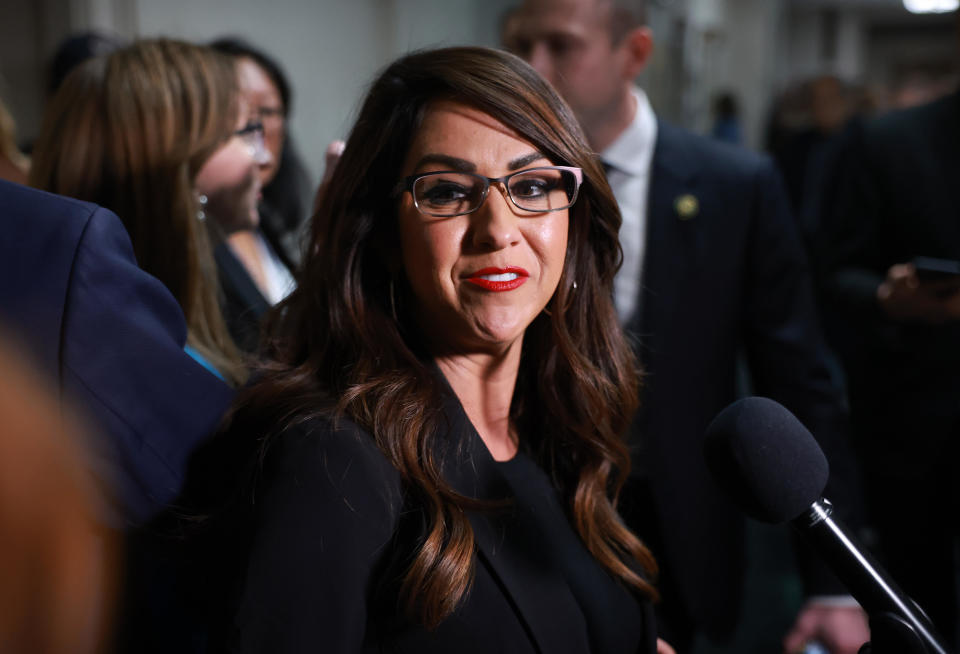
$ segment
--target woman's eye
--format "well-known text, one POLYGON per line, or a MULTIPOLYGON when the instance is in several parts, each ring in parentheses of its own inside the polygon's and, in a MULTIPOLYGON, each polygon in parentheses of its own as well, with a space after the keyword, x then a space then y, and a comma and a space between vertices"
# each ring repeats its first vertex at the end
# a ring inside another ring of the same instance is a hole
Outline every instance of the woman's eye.
POLYGON ((462 185, 450 182, 440 182, 423 191, 423 199, 431 204, 438 205, 460 202, 469 196, 469 190, 462 185))
POLYGON ((555 183, 549 180, 543 179, 528 179, 519 180, 512 185, 512 191, 515 196, 523 198, 536 198, 547 194, 555 188, 555 183))

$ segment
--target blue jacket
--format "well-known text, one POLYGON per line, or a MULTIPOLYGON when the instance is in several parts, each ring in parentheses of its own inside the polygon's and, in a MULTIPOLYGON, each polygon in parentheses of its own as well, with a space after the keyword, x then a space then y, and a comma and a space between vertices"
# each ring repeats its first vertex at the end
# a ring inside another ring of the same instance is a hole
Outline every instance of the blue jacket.
POLYGON ((0 223, 4 237, 0 241, 0 324, 5 334, 24 346, 27 354, 55 385, 58 396, 86 421, 91 436, 91 464, 105 491, 110 522, 118 526, 144 522, 180 492, 190 453, 216 426, 232 398, 232 390, 183 352, 187 329, 179 305, 163 284, 137 267, 129 238, 116 215, 98 206, 0 181, 0 223))

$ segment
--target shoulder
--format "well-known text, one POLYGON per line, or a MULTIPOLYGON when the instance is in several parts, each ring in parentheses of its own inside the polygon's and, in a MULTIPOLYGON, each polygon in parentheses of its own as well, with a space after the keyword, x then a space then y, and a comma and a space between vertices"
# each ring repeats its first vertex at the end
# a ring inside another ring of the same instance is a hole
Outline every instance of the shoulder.
POLYGON ((0 180, 0 218, 5 236, 0 242, 0 251, 5 268, 10 268, 5 277, 18 272, 44 276, 65 275, 73 261, 73 255, 93 215, 101 210, 97 205, 78 201, 0 180), (42 269, 37 265, 41 255, 45 264, 42 269))
POLYGON ((861 132, 862 144, 868 155, 899 157, 902 153, 920 148, 923 153, 927 150, 942 147, 944 140, 950 141, 950 134, 956 136, 960 130, 960 92, 956 92, 925 105, 889 112, 865 122, 861 132))
POLYGON ((6 181, 0 179, 0 204, 4 221, 29 217, 33 220, 40 221, 57 221, 62 220, 64 216, 88 217, 100 207, 94 204, 54 194, 6 181))
POLYGON ((882 135, 894 135, 920 128, 929 127, 938 127, 940 122, 946 119, 957 121, 956 112, 960 103, 960 92, 956 92, 923 105, 887 112, 868 121, 866 125, 867 134, 882 135))
POLYGON ((103 233, 126 239, 126 233, 116 216, 94 204, 74 200, 12 183, 0 181, 0 224, 4 230, 0 242, 0 320, 33 350, 40 365, 48 374, 58 376, 59 356, 65 308, 76 280, 74 273, 88 234, 103 233))
POLYGON ((774 173, 775 168, 769 156, 682 129, 664 121, 659 121, 654 156, 654 165, 664 165, 688 171, 694 174, 717 176, 731 178, 745 178, 774 173))

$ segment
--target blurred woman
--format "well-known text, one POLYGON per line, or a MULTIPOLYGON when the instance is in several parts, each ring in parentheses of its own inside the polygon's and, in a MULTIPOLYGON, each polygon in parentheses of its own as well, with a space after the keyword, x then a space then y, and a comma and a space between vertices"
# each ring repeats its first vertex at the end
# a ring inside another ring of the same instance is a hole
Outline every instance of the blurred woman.
POLYGON ((223 637, 229 651, 258 652, 654 652, 655 630, 650 604, 655 564, 644 545, 622 525, 614 501, 630 464, 623 438, 636 402, 638 376, 611 304, 611 284, 620 256, 617 234, 620 218, 611 191, 570 110, 529 66, 510 54, 479 48, 456 48, 413 54, 394 63, 374 82, 320 205, 300 285, 284 303, 270 331, 268 366, 238 408, 223 444, 254 443, 248 467, 235 468, 250 485, 219 526, 230 544, 213 549, 219 555, 245 548, 235 568, 237 593, 223 637))
POLYGON ((214 248, 223 295, 225 315, 231 332, 241 349, 253 352, 258 348, 261 320, 269 308, 285 297, 295 286, 292 273, 300 259, 302 228, 307 215, 305 199, 309 190, 306 172, 290 144, 286 128, 292 92, 286 78, 277 63, 240 39, 217 40, 212 47, 234 58, 243 95, 252 115, 263 123, 265 146, 271 157, 258 170, 263 189, 257 222, 248 228, 232 232, 214 248))
POLYGON ((263 122, 266 146, 271 156, 271 163, 261 168, 260 176, 263 187, 263 198, 261 204, 261 230, 284 264, 292 270, 297 267, 301 259, 305 223, 311 212, 309 204, 313 189, 309 176, 289 134, 289 123, 293 105, 293 89, 280 64, 266 53, 239 38, 227 37, 212 42, 211 47, 233 57, 237 64, 243 90, 252 114, 263 122))
POLYGON ((139 42, 82 64, 67 77, 48 108, 35 149, 30 181, 34 187, 104 205, 121 217, 131 237, 139 265, 167 285, 180 304, 188 326, 188 351, 215 372, 236 385, 246 376, 237 349, 226 327, 217 298, 217 277, 206 222, 222 227, 255 221, 260 185, 257 162, 262 159, 262 126, 250 120, 240 96, 237 77, 232 60, 210 49, 172 40, 159 39, 139 42))

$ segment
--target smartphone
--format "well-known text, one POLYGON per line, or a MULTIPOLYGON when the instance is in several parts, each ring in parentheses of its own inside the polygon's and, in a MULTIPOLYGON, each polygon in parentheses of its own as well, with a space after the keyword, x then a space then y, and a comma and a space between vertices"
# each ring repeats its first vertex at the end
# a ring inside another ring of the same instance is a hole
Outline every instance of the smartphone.
POLYGON ((919 256, 914 258, 912 262, 916 269, 918 278, 922 281, 935 281, 950 280, 955 281, 960 285, 960 261, 954 260, 930 257, 919 256))

